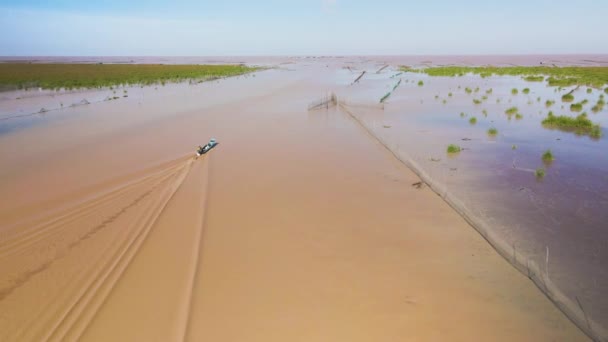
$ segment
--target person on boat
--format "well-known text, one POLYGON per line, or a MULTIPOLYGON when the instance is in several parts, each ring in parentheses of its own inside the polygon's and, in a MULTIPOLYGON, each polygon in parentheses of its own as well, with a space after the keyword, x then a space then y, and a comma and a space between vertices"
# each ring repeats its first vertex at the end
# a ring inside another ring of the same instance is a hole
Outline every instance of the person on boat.
POLYGON ((197 150, 197 155, 199 156, 206 153, 211 149, 217 145, 217 142, 215 138, 211 138, 209 142, 209 143, 204 146, 200 146, 199 144, 199 148, 197 150))

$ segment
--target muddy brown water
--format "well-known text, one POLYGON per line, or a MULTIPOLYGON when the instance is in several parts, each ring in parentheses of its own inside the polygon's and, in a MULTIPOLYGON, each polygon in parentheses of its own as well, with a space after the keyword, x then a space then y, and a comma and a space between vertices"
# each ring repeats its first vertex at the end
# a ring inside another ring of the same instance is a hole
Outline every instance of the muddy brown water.
MULTIPOLYGON (((410 186, 420 179, 399 162, 362 127, 339 108, 308 112, 307 105, 333 91, 353 102, 374 103, 393 83, 390 69, 363 79, 358 89, 349 85, 359 72, 343 69, 347 62, 359 69, 377 70, 385 61, 360 58, 298 59, 278 69, 209 83, 127 88, 129 97, 103 102, 109 91, 87 93, 92 104, 53 110, 42 116, 10 119, 0 139, 0 271, 0 337, 9 340, 186 340, 391 340, 491 339, 496 340, 583 340, 587 338, 530 282, 494 251, 481 236, 430 189, 410 186), (194 148, 214 136, 221 144, 209 154, 195 161, 194 148)), ((418 123, 408 129, 392 106, 418 107, 399 96, 411 96, 404 84, 379 115, 375 109, 357 112, 374 126, 387 118, 388 131, 442 129, 442 123, 418 123)), ((46 94, 4 99, 2 116, 15 110, 80 100, 82 92, 50 97, 46 94)), ((422 156, 433 149, 418 140, 422 156)), ((466 158, 450 160, 463 169, 466 158)))

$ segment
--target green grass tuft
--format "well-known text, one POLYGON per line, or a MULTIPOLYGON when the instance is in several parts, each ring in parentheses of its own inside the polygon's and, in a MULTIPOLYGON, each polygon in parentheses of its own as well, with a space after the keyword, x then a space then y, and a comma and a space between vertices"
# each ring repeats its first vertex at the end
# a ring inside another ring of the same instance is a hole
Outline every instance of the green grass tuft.
POLYGON ((570 105, 570 110, 574 112, 578 112, 582 111, 583 107, 583 104, 581 103, 574 103, 570 105))
POLYGON ((447 148, 447 153, 453 154, 454 153, 458 153, 462 150, 460 146, 454 144, 450 144, 447 148))
POLYGON ((549 100, 547 100, 545 104, 547 108, 551 107, 554 103, 555 105, 555 101, 549 100))
POLYGON ((424 82, 421 80, 416 84, 421 87, 424 86, 424 82))
POLYGON ((528 94, 530 93, 530 89, 529 88, 525 88, 521 91, 523 92, 521 93, 528 94))
POLYGON ((518 112, 515 116, 516 120, 520 120, 523 119, 523 115, 519 113, 518 112))
POLYGON ((541 179, 545 177, 546 173, 544 169, 542 168, 537 168, 535 171, 535 175, 537 179, 541 179))
POLYGON ((562 101, 565 102, 573 102, 574 100, 574 96, 571 94, 566 94, 562 96, 562 101))
POLYGON ((467 94, 471 94, 472 92, 473 91, 469 88, 467 87, 466 86, 465 91, 467 94))
POLYGON ((469 123, 472 125, 476 124, 477 122, 477 121, 476 117, 472 117, 469 119, 469 123))
POLYGON ((551 151, 552 150, 548 150, 543 153, 542 158, 543 162, 548 163, 550 163, 554 161, 555 159, 551 151))
POLYGON ((517 95, 519 93, 518 89, 514 88, 511 90, 512 95, 517 95))
POLYGON ((495 128, 493 127, 488 129, 487 134, 491 136, 496 136, 498 134, 498 130, 495 128))
POLYGON ((482 102, 481 100, 477 99, 473 99, 473 103, 477 105, 481 104, 482 102))
POLYGON ((592 88, 587 88, 586 92, 588 93, 586 94, 591 94, 592 92, 592 88))
POLYGON ((549 112, 548 117, 541 122, 543 126, 550 129, 556 129, 568 132, 573 132, 579 135, 587 135, 596 139, 600 138, 602 134, 600 126, 588 119, 586 114, 581 114, 574 118, 567 116, 556 116, 551 112, 549 112))
POLYGON ((505 112, 505 114, 510 115, 512 115, 518 113, 518 108, 516 107, 512 107, 508 108, 505 112))

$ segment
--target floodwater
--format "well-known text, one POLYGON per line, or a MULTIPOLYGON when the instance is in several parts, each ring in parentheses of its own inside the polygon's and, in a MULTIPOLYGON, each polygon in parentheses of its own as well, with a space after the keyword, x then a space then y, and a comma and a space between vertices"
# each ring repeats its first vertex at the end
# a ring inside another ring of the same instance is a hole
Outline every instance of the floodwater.
MULTIPOLYGON (((608 322, 608 241, 608 144, 608 107, 597 113, 590 111, 601 96, 606 96, 603 89, 592 89, 588 94, 586 86, 573 91, 574 102, 589 101, 580 112, 570 111, 570 103, 562 102, 561 97, 576 87, 560 88, 547 86, 545 82, 527 82, 518 77, 481 77, 473 75, 461 77, 431 77, 407 72, 393 79, 375 77, 337 95, 346 103, 359 102, 346 108, 395 154, 415 164, 419 171, 428 175, 441 190, 457 200, 462 210, 486 227, 516 263, 534 263, 546 282, 557 288, 578 309, 604 328, 608 322), (603 138, 597 139, 543 127, 541 122, 550 112, 573 117, 585 112, 590 120, 602 126, 603 138), (392 94, 381 109, 360 105, 376 102, 401 79, 402 83, 392 94), (456 154, 447 154, 448 144, 457 144, 464 150, 456 154), (542 154, 550 149, 556 159, 548 164, 542 160, 542 154), (510 107, 517 107, 521 117, 504 113, 510 107), (534 175, 537 168, 546 170, 546 176, 540 180, 534 175), (498 130, 497 136, 489 136, 486 131, 492 127, 498 130), (556 103, 549 107, 545 106, 548 99, 556 103), (510 92, 513 88, 520 90, 516 96, 510 92), (464 91, 467 87, 474 91, 470 95, 464 91), (524 88, 530 88, 529 94, 521 93, 524 88), (481 104, 474 104, 473 99, 483 100, 481 104), (468 121, 474 116, 476 123, 468 121)), ((397 76, 397 70, 385 72, 397 76)))
MULTIPOLYGON (((496 238, 513 246, 515 258, 534 261, 559 289, 580 303, 591 322, 591 334, 600 335, 606 322, 606 236, 601 224, 605 220, 607 163, 601 152, 607 142, 541 128, 545 100, 555 99, 554 113, 569 114, 569 105, 561 109, 560 94, 540 83, 528 83, 516 78, 431 78, 418 74, 397 75, 396 65, 463 64, 603 64, 607 56, 443 57, 388 57, 328 58, 252 57, 212 58, 89 58, 78 62, 241 62, 278 68, 213 82, 70 92, 28 91, 0 93, 0 267, 0 319, 2 338, 104 340, 120 337, 131 339, 289 340, 298 337, 315 340, 483 339, 506 340, 581 340, 585 338, 527 279, 510 266, 461 217, 427 187, 411 187, 421 179, 393 158, 413 159, 420 169, 490 225, 496 238), (191 157, 195 147, 213 135, 221 142, 217 149, 197 161, 191 157), (338 95, 340 107, 307 112, 308 105, 333 92, 338 95), (533 170, 543 165, 540 156, 548 148, 557 156, 541 182, 534 177, 533 170), (524 118, 507 120, 504 109, 517 105, 524 118), (451 157, 444 151, 451 142, 467 149, 451 157), (378 101, 401 79, 401 84, 382 106, 378 101), (532 89, 529 95, 510 95, 512 87, 532 89), (480 106, 472 103, 490 88, 494 90, 480 106), (488 138, 485 132, 490 125, 499 129, 498 137, 488 138), (468 95, 463 90, 468 86, 480 92, 468 95), (467 120, 474 115, 478 121, 472 126, 467 120), (351 83, 364 70, 360 83, 351 83)), ((599 90, 587 95, 583 87, 575 93, 576 102, 588 97, 590 107, 597 101, 599 90)), ((606 126, 606 110, 588 117, 606 126)), ((64 62, 72 58, 48 58, 41 61, 64 62)))

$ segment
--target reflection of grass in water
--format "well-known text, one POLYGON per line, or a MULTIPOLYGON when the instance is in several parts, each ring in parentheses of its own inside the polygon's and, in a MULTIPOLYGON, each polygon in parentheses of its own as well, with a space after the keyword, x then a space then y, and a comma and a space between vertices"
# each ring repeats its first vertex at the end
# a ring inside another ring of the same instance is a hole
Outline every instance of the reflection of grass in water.
POLYGON ((439 95, 435 95, 435 98, 436 100, 439 99, 439 95))
POLYGON ((521 91, 525 94, 529 94, 530 93, 530 89, 529 88, 525 88, 521 91))
POLYGON ((493 127, 488 129, 487 134, 490 136, 496 136, 498 134, 498 130, 495 128, 493 127))
POLYGON ((453 144, 450 144, 447 148, 447 153, 453 154, 455 153, 459 153, 461 151, 461 147, 457 145, 453 144))
POLYGON ((460 115, 461 118, 463 118, 467 115, 463 112, 461 112, 460 115))
POLYGON ((535 175, 537 179, 541 179, 545 177, 546 173, 544 169, 542 168, 537 168, 535 171, 535 175))
POLYGON ((488 113, 486 109, 484 109, 483 108, 482 113, 484 116, 485 117, 487 117, 488 113))
POLYGON ((544 152, 542 156, 542 161, 547 164, 548 164, 552 163, 555 159, 553 154, 552 154, 551 150, 548 150, 544 152))
POLYGON ((481 104, 482 102, 481 100, 477 99, 473 99, 473 103, 477 105, 481 104))
POLYGON ((516 150, 517 148, 517 146, 516 145, 512 145, 512 150, 516 150))
POLYGON ((510 115, 516 114, 518 112, 518 108, 516 107, 512 107, 508 108, 505 112, 505 114, 510 115))
POLYGON ((477 122, 477 121, 476 117, 473 117, 469 119, 469 123, 472 125, 476 124, 477 122))
POLYGON ((517 95, 519 91, 517 90, 519 89, 513 88, 511 91, 512 95, 517 95))
POLYGON ((541 101, 541 97, 537 97, 537 102, 540 103, 541 101))
POLYGON ((444 98, 442 101, 442 104, 446 104, 447 102, 446 98, 445 100, 444 98))
MULTIPOLYGON (((446 67, 434 67, 417 70, 432 76, 450 76, 471 73, 486 77, 490 75, 497 75, 502 76, 506 75, 513 76, 522 76, 527 81, 543 81, 545 76, 550 76, 547 80, 550 86, 561 86, 584 85, 600 88, 608 83, 608 67, 552 67, 542 66, 490 67, 476 67, 454 66, 448 66, 446 67)), ((605 90, 608 95, 608 88, 605 90)))
POLYGON ((548 117, 541 122, 543 126, 550 129, 556 129, 569 132, 573 132, 579 135, 588 135, 593 138, 597 139, 601 137, 602 133, 599 124, 596 124, 589 120, 585 113, 581 114, 574 118, 567 116, 556 116, 551 112, 549 112, 548 117))
POLYGON ((565 102, 572 102, 574 100, 574 96, 571 94, 566 94, 562 96, 562 101, 565 102))
POLYGON ((480 88, 478 87, 476 87, 474 91, 475 93, 479 92, 480 88))

